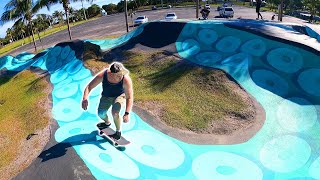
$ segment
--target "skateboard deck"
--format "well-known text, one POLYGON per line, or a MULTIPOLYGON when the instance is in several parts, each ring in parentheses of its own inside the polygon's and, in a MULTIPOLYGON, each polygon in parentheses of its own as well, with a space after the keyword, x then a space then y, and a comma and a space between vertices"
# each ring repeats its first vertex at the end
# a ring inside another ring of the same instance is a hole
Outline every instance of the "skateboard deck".
POLYGON ((129 144, 130 144, 130 141, 126 140, 122 135, 121 138, 118 140, 116 140, 109 136, 111 135, 115 133, 115 132, 112 128, 108 127, 103 129, 99 129, 97 126, 98 130, 98 135, 108 140, 113 146, 118 147, 124 147, 129 144))

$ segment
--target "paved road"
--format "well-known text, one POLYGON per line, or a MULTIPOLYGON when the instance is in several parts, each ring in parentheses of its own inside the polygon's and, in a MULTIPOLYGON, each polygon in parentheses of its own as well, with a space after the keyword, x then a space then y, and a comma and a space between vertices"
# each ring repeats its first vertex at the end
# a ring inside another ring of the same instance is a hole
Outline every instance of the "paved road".
MULTIPOLYGON (((73 39, 100 39, 106 37, 106 36, 119 35, 126 33, 124 13, 120 13, 115 15, 105 16, 92 21, 75 26, 71 28, 73 39)), ((135 16, 144 15, 148 16, 149 21, 159 20, 163 19, 166 13, 171 12, 175 12, 179 19, 191 19, 196 20, 195 16, 196 10, 193 6, 188 8, 181 8, 163 9, 152 11, 137 12, 135 16)), ((53 46, 60 42, 68 41, 69 39, 67 30, 63 30, 47 37, 43 38, 41 44, 38 40, 37 42, 39 49, 46 48, 53 46)), ((255 8, 250 8, 238 6, 234 6, 235 15, 234 18, 255 19, 256 17, 255 8)), ((16 49, 9 54, 14 56, 26 51, 29 52, 34 52, 33 42, 16 49)), ((282 22, 290 22, 302 24, 306 23, 305 21, 293 17, 289 17, 285 16, 282 22)), ((271 16, 275 13, 269 12, 262 12, 263 17, 267 20, 271 20, 271 16)), ((219 15, 217 10, 212 9, 210 14, 209 19, 212 19, 219 15)), ((129 22, 131 22, 131 18, 128 18, 129 22)), ((131 26, 129 30, 133 29, 131 26)))

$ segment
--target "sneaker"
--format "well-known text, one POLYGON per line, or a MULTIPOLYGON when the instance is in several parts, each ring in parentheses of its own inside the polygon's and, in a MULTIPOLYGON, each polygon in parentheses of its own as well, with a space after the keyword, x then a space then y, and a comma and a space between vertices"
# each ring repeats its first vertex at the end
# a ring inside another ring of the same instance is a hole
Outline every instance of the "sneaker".
POLYGON ((117 132, 109 136, 112 138, 117 141, 118 140, 121 138, 121 132, 117 131, 115 131, 117 132))
POLYGON ((111 125, 111 123, 109 124, 104 123, 106 122, 101 122, 97 124, 97 127, 101 130, 107 128, 111 125))

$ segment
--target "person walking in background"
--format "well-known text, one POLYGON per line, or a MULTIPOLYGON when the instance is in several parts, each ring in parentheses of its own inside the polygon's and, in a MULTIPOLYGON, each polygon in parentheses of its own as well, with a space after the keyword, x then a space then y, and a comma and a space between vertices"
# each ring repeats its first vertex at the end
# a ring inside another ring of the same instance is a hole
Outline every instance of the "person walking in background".
POLYGON ((258 16, 257 19, 258 21, 260 16, 263 21, 263 18, 260 12, 260 10, 262 2, 261 0, 256 0, 256 12, 258 16))

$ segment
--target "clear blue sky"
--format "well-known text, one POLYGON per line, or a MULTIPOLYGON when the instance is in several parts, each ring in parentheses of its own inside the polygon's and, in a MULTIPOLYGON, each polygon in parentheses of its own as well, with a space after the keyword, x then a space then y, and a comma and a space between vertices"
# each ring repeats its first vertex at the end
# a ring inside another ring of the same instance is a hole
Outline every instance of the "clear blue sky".
MULTIPOLYGON (((111 3, 117 4, 120 0, 93 0, 93 2, 91 3, 84 0, 84 2, 83 3, 85 8, 89 7, 93 4, 96 4, 100 6, 105 5, 111 3)), ((42 9, 37 13, 41 14, 52 14, 55 10, 63 11, 63 9, 62 4, 56 4, 50 8, 50 11, 48 11, 46 7, 42 9)), ((1 26, 0 24, 0 37, 5 37, 6 34, 6 30, 11 27, 15 23, 13 22, 9 22, 1 26)), ((8 1, 10 0, 0 0, 1 1, 0 6, 0 16, 2 16, 2 14, 5 10, 4 8, 8 1)), ((77 9, 78 9, 82 8, 82 5, 80 1, 75 3, 72 2, 70 5, 72 8, 77 9)))

